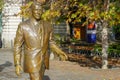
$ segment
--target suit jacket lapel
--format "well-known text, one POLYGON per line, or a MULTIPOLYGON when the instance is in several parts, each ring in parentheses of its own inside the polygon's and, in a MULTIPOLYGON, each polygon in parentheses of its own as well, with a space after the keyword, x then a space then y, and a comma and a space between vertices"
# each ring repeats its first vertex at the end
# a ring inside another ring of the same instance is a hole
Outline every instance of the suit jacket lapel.
POLYGON ((33 35, 34 35, 36 39, 40 39, 38 37, 38 31, 35 30, 35 26, 36 27, 31 20, 30 18, 29 22, 30 20, 29 24, 28 24, 31 30, 33 35))
POLYGON ((45 30, 44 27, 43 22, 42 20, 39 26, 42 28, 38 30, 40 30, 39 33, 38 37, 39 35, 39 39, 41 36, 41 46, 43 46, 44 42, 45 31, 43 30, 45 30))

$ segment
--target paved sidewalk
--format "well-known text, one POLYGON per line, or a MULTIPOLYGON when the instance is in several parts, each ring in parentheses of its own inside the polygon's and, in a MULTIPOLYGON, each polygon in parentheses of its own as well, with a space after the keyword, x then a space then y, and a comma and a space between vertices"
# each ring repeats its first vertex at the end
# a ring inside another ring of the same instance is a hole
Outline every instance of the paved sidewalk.
MULTIPOLYGON (((98 69, 100 70, 90 69, 87 67, 81 67, 78 63, 66 61, 62 61, 52 60, 50 62, 50 70, 46 70, 44 80, 120 80, 120 69, 104 70, 98 69)), ((8 49, 0 49, 0 80, 29 80, 29 78, 28 74, 24 73, 23 72, 21 77, 17 77, 15 74, 13 63, 13 54, 12 50, 8 49)))

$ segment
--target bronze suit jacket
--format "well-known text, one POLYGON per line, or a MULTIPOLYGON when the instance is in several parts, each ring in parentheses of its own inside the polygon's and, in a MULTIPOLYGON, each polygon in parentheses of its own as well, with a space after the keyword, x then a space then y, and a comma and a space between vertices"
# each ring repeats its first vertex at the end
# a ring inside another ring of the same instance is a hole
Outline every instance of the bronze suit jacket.
POLYGON ((32 21, 30 19, 26 21, 19 24, 16 34, 15 40, 14 43, 14 63, 16 64, 20 64, 21 62, 21 58, 22 50, 25 50, 23 51, 24 53, 24 71, 30 73, 39 71, 41 67, 41 64, 44 63, 46 68, 48 69, 49 67, 49 53, 47 53, 49 45, 55 44, 54 43, 51 37, 52 35, 52 29, 53 29, 50 23, 46 21, 39 21, 42 23, 37 27, 41 27, 37 29, 35 29, 35 25, 33 25, 32 21), (22 49, 22 45, 24 45, 24 49, 22 49))

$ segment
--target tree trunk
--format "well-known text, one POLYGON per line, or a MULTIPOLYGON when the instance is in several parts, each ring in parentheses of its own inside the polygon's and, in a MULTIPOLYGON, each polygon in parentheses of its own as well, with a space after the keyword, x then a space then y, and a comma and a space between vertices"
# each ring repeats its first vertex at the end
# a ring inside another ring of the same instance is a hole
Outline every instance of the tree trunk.
MULTIPOLYGON (((107 27, 104 27, 102 31, 102 69, 108 69, 108 60, 107 62, 108 56, 107 52, 108 48, 108 34, 107 27)), ((104 26, 104 25, 103 24, 103 26, 104 26)))
MULTIPOLYGON (((107 22, 104 16, 103 22, 102 26, 103 24, 102 37, 102 69, 108 69, 108 59, 107 61, 108 57, 107 51, 108 49, 108 29, 107 31, 108 24, 108 20, 107 22)), ((108 12, 109 8, 109 6, 110 0, 104 0, 104 11, 107 12, 108 12)))

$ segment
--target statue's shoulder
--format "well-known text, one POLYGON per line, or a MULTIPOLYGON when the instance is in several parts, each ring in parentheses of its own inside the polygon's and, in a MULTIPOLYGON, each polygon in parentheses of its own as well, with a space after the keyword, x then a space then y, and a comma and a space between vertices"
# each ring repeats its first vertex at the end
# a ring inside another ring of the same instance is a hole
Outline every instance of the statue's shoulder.
POLYGON ((51 24, 52 26, 51 21, 44 21, 43 20, 44 24, 51 26, 51 24))
POLYGON ((19 25, 20 27, 24 27, 30 24, 30 20, 28 18, 27 20, 20 22, 19 25))
POLYGON ((47 27, 52 27, 51 21, 43 21, 43 24, 47 27))
POLYGON ((51 21, 43 21, 44 27, 49 30, 51 31, 53 28, 52 23, 51 25, 51 21))

